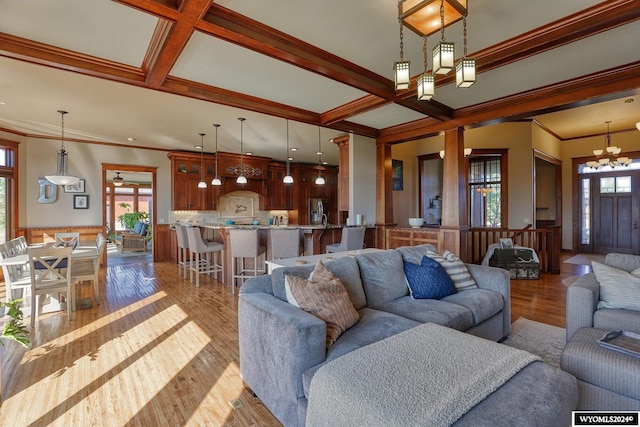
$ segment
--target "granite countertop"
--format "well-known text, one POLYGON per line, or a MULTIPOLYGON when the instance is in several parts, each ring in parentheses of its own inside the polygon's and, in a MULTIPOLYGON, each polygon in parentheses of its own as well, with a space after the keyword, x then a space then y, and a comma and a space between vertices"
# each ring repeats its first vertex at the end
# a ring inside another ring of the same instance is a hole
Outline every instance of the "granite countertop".
MULTIPOLYGON (((294 224, 275 226, 274 225, 262 224, 255 225, 249 224, 231 224, 209 223, 185 222, 184 225, 195 226, 212 229, 266 229, 298 229, 309 230, 320 229, 318 230, 328 229, 343 228, 343 225, 333 224, 327 224, 326 226, 320 225, 302 225, 294 224)), ((175 228, 173 223, 170 228, 175 228)))

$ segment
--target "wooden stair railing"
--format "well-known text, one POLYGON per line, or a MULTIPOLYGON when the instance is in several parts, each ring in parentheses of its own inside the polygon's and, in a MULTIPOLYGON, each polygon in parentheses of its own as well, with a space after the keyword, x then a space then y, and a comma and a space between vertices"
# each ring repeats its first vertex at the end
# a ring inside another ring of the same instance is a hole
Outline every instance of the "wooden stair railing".
POLYGON ((559 273, 560 269, 561 233, 561 226, 538 229, 533 229, 531 223, 525 227, 521 229, 493 228, 471 228, 468 230, 467 247, 467 254, 469 262, 477 264, 481 263, 487 251, 489 245, 499 242, 501 238, 511 238, 514 244, 530 248, 536 251, 540 262, 540 268, 542 272, 559 273))

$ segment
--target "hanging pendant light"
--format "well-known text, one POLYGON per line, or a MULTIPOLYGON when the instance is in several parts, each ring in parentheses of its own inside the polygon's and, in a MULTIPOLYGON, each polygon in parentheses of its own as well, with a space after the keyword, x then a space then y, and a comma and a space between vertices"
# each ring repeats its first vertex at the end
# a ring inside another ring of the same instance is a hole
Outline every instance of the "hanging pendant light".
POLYGON ((243 149, 243 122, 247 119, 243 118, 238 118, 241 124, 241 132, 240 143, 241 141, 240 148, 241 160, 240 164, 239 173, 240 173, 236 180, 236 183, 241 184, 245 184, 247 183, 247 179, 244 173, 243 154, 244 156, 243 149))
POLYGON ((424 36, 423 50, 424 62, 424 72, 418 80, 417 85, 418 100, 430 100, 434 96, 435 92, 435 86, 434 79, 433 75, 427 73, 427 38, 428 37, 424 36))
POLYGON ((467 58, 467 21, 466 23, 467 13, 463 16, 463 56, 459 61, 456 67, 456 86, 458 87, 467 88, 474 84, 476 79, 476 59, 467 58))
POLYGON ((124 182, 124 177, 123 179, 120 175, 120 172, 116 172, 116 176, 113 178, 112 183, 115 187, 119 187, 123 186, 124 182))
POLYGON ((211 185, 216 186, 220 186, 222 185, 221 181, 218 176, 218 156, 219 158, 218 151, 218 129, 220 126, 220 124, 212 124, 215 128, 215 150, 216 154, 215 163, 215 175, 212 181, 211 180, 211 185))
POLYGON ((326 182, 324 177, 322 177, 321 173, 322 161, 321 140, 321 129, 322 128, 318 127, 318 152, 317 150, 318 158, 318 163, 319 167, 318 172, 318 176, 315 181, 316 186, 317 185, 325 185, 326 182))
POLYGON ((76 183, 79 181, 79 177, 70 175, 68 171, 67 161, 67 152, 64 146, 64 115, 68 113, 67 111, 60 110, 56 111, 61 114, 61 147, 57 154, 57 171, 55 175, 44 176, 47 180, 56 185, 71 185, 76 183))
POLYGON ((287 129, 286 138, 286 174, 283 179, 283 183, 288 184, 290 184, 294 182, 294 178, 293 178, 290 173, 290 169, 289 142, 289 123, 287 118, 286 123, 286 131, 287 129))
POLYGON ((433 48, 433 74, 446 74, 454 68, 455 58, 455 47, 454 43, 446 42, 444 34, 445 23, 444 16, 444 0, 442 0, 440 9, 441 25, 441 41, 433 48))
POLYGON ((194 146, 197 148, 199 147, 201 151, 201 160, 200 171, 201 179, 199 183, 198 184, 198 188, 202 189, 207 188, 207 184, 204 180, 204 157, 203 152, 204 148, 203 141, 203 137, 206 135, 203 133, 198 133, 201 137, 201 142, 200 146, 194 146))
MULTIPOLYGON (((410 61, 403 61, 403 24, 402 19, 399 19, 400 27, 400 61, 394 63, 394 73, 395 87, 396 91, 408 89, 410 85, 410 61)), ((400 1, 399 6, 400 8, 400 1)))

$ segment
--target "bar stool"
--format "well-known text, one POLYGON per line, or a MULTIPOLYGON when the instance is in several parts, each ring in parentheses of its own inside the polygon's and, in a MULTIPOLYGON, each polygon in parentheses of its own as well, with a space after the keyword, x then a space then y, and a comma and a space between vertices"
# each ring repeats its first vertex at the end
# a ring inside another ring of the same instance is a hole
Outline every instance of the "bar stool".
POLYGON ((266 247, 259 244, 259 237, 257 229, 232 229, 230 232, 230 238, 232 262, 232 291, 235 295, 235 289, 236 279, 240 279, 242 285, 245 279, 266 273, 264 262, 261 269, 258 265, 258 257, 266 252, 266 247), (253 258, 253 269, 245 268, 244 258, 253 258), (240 258, 240 272, 237 271, 236 258, 240 258))
POLYGON ((296 257, 300 256, 300 233, 298 229, 277 229, 273 228, 270 230, 271 252, 272 259, 280 259, 296 257))
POLYGON ((190 268, 190 262, 192 258, 189 249, 188 238, 186 230, 187 227, 176 223, 175 227, 177 240, 177 245, 178 249, 177 253, 178 265, 178 275, 180 275, 181 268, 183 272, 183 277, 185 280, 187 276, 187 272, 190 268))
POLYGON ((205 242, 202 238, 201 232, 199 227, 186 227, 189 250, 195 255, 195 259, 191 259, 189 271, 190 281, 193 284, 193 272, 196 272, 196 287, 199 287, 199 278, 200 274, 208 274, 215 273, 215 279, 224 282, 224 269, 223 265, 224 253, 224 244, 217 242, 205 242), (221 275, 219 279, 219 272, 221 275))
POLYGON ((355 250, 363 249, 365 232, 365 227, 344 227, 342 230, 341 242, 339 243, 330 244, 326 245, 326 249, 327 253, 355 250))

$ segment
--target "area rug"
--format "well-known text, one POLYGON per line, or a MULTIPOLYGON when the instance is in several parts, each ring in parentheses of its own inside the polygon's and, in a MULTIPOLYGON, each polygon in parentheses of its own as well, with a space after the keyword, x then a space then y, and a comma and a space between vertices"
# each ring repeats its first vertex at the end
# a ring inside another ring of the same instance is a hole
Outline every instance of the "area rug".
POLYGON ((511 331, 507 339, 501 343, 509 346, 530 352, 541 357, 544 362, 556 367, 560 368, 560 356, 566 344, 566 333, 565 329, 550 325, 544 324, 521 317, 511 325, 511 331))
POLYGON ((606 256, 605 254, 578 254, 565 260, 564 263, 574 264, 581 265, 589 265, 590 267, 592 261, 603 263, 606 256))

